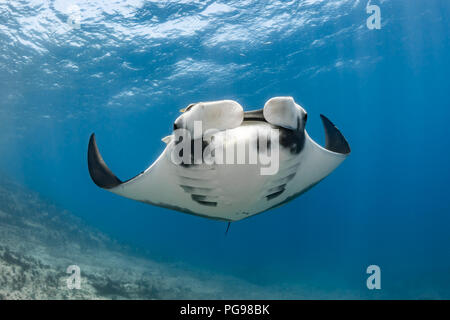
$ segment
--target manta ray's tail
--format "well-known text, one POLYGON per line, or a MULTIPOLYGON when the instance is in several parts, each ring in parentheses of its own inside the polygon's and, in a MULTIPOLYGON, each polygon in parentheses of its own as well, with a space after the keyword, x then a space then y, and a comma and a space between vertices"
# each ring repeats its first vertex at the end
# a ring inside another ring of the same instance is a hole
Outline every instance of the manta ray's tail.
POLYGON ((226 236, 228 232, 231 224, 231 222, 228 222, 227 228, 225 234, 226 236))

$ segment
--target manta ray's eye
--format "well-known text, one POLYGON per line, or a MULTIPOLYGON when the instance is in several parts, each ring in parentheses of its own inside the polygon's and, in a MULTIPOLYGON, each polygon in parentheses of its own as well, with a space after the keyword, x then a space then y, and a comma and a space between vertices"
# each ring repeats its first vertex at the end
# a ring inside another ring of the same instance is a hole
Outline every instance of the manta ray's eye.
POLYGON ((303 117, 303 121, 306 122, 308 117, 307 113, 305 113, 303 117))

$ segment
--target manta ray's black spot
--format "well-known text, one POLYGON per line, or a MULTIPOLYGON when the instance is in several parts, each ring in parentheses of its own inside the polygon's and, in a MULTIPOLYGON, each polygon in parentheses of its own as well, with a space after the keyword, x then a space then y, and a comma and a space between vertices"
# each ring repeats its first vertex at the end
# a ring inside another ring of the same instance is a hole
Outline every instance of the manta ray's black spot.
MULTIPOLYGON (((209 144, 209 142, 202 139, 201 142, 201 151, 196 154, 195 149, 195 144, 200 142, 197 140, 191 139, 190 144, 191 142, 190 149, 190 162, 185 164, 184 160, 180 165, 187 168, 193 166, 204 163, 203 154, 205 149, 209 144)), ((184 149, 180 149, 179 156, 184 159, 184 149)), ((183 137, 181 135, 179 140, 175 142, 175 145, 177 145, 183 141, 183 137)))
POLYGON ((262 149, 264 150, 265 148, 265 152, 269 152, 267 151, 271 149, 271 146, 272 142, 270 136, 267 136, 265 140, 266 144, 265 146, 262 145, 261 142, 260 136, 258 133, 257 138, 256 149, 258 153, 259 153, 262 148, 260 147, 265 147, 262 149))
POLYGON ((301 120, 297 119, 298 123, 298 130, 293 130, 280 127, 279 128, 280 131, 279 140, 281 146, 288 149, 293 154, 297 154, 301 152, 304 146, 305 141, 305 137, 304 128, 300 125, 300 121, 301 120))
MULTIPOLYGON (((300 118, 296 119, 298 124, 297 130, 288 129, 281 127, 272 125, 272 127, 280 130, 280 134, 279 141, 281 146, 290 150, 291 154, 297 154, 301 152, 304 146, 305 139, 304 126, 305 125, 301 126, 300 118)), ((263 109, 258 110, 244 112, 244 121, 256 121, 267 122, 264 117, 263 113, 263 109)), ((259 135, 257 138, 257 151, 259 152, 260 148, 259 135)), ((303 124, 305 124, 307 120, 307 114, 305 113, 303 117, 303 124)), ((268 148, 270 148, 271 139, 268 139, 268 148)))

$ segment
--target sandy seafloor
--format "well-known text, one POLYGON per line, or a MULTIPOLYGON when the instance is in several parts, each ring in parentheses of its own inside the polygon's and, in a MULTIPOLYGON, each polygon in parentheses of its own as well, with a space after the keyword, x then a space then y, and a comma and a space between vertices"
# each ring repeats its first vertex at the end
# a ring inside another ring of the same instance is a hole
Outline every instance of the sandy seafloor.
POLYGON ((189 266, 153 261, 93 229, 65 210, 60 209, 40 198, 39 195, 3 179, 0 184, 0 299, 197 299, 248 298, 292 298, 293 294, 290 289, 261 287, 236 278, 204 272, 192 272, 189 266), (65 271, 69 265, 78 265, 81 270, 81 289, 68 289, 67 282, 69 275, 65 271))
MULTIPOLYGON (((193 298, 214 298, 233 297, 233 279, 210 280, 209 274, 193 275, 177 266, 165 265, 134 255, 127 254, 127 248, 116 243, 101 233, 86 226, 78 219, 66 211, 57 208, 39 198, 37 194, 21 188, 9 182, 2 181, 0 188, 0 299, 170 299, 193 298), (81 289, 67 289, 67 266, 76 264, 81 268, 81 289)), ((261 293, 261 288, 254 288, 247 286, 249 290, 255 289, 261 293)))

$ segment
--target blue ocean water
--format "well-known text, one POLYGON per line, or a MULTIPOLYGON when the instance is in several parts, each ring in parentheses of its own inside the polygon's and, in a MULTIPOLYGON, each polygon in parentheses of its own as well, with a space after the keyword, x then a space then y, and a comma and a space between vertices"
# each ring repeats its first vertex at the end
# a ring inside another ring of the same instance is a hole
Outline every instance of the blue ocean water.
POLYGON ((369 29, 365 23, 371 14, 366 12, 367 2, 355 0, 253 1, 93 1, 29 1, 1 0, 0 6, 0 170, 4 174, 72 212, 96 228, 160 261, 185 264, 189 268, 229 275, 258 284, 289 289, 293 297, 330 298, 450 298, 450 204, 448 197, 450 152, 448 120, 450 116, 449 85, 449 22, 450 4, 447 0, 419 1, 370 1, 381 11, 381 29, 369 29), (122 179, 128 179, 148 167, 166 146, 159 139, 169 134, 180 109, 193 102, 226 99, 236 100, 247 109, 261 108, 271 96, 293 96, 309 112, 307 131, 315 140, 323 141, 324 136, 319 114, 324 113, 339 127, 350 143, 352 154, 340 167, 321 183, 299 198, 279 208, 234 224, 225 238, 226 224, 147 205, 116 196, 96 187, 89 177, 86 160, 89 135, 95 131, 102 154, 112 171, 122 179), (366 268, 373 264, 381 266, 382 290, 368 290, 366 268))

